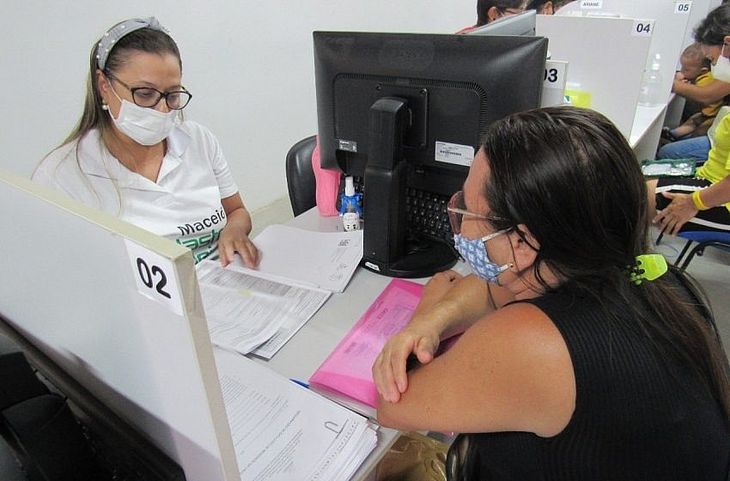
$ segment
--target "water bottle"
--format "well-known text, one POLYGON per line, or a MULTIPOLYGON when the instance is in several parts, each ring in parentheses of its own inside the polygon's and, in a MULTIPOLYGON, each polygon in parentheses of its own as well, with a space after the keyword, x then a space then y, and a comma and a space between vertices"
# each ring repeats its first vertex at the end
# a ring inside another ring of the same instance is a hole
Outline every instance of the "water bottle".
POLYGON ((663 94, 662 87, 662 79, 660 71, 660 54, 656 53, 649 69, 644 72, 639 97, 639 105, 651 107, 657 106, 663 104, 667 100, 663 94))

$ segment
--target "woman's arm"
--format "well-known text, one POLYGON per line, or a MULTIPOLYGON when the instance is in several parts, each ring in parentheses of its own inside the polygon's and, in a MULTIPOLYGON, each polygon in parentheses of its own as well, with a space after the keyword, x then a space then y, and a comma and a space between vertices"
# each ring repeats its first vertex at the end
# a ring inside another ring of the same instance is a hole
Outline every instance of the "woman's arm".
POLYGON ((222 200, 222 205, 227 216, 227 223, 221 234, 218 245, 220 259, 223 266, 228 265, 233 259, 236 252, 238 252, 246 266, 254 269, 258 263, 258 250, 248 237, 252 228, 252 224, 250 216, 244 205, 239 192, 222 200))
MULTIPOLYGON (((663 192, 664 197, 671 199, 670 204, 656 215, 652 222, 659 224, 661 230, 673 235, 677 234, 682 226, 699 212, 690 194, 684 194, 667 192, 663 192)), ((700 199, 705 206, 710 207, 714 207, 721 206, 730 201, 730 177, 725 177, 724 179, 700 191, 700 199)))
POLYGON ((725 96, 730 95, 730 83, 715 80, 703 86, 698 86, 676 78, 673 82, 673 90, 676 94, 686 98, 706 105, 723 99, 725 96))
POLYGON ((454 271, 446 271, 435 275, 426 286, 421 301, 408 325, 399 333, 389 339, 373 365, 373 377, 379 393, 386 399, 392 402, 397 402, 401 395, 408 387, 408 377, 406 373, 406 363, 409 356, 413 353, 421 363, 426 364, 432 360, 441 340, 462 332, 486 314, 512 300, 512 294, 505 289, 490 285, 473 275, 462 277, 454 271))
POLYGON ((452 348, 426 365, 420 367, 409 373, 409 389, 403 393, 399 402, 393 403, 381 398, 378 408, 379 424, 404 430, 426 430, 468 432, 522 431, 548 436, 558 434, 569 422, 575 406, 575 380, 571 359, 564 341, 557 328, 543 312, 533 305, 520 303, 507 306, 479 320, 461 336, 452 348))

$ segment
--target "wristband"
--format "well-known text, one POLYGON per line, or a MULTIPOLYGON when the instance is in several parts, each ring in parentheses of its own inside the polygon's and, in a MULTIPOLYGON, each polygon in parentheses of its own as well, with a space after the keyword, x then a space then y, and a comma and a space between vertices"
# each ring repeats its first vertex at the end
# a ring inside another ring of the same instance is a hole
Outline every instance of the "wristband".
POLYGON ((691 195, 692 200, 694 205, 698 210, 702 211, 710 209, 711 208, 704 204, 700 196, 700 190, 695 190, 691 195))

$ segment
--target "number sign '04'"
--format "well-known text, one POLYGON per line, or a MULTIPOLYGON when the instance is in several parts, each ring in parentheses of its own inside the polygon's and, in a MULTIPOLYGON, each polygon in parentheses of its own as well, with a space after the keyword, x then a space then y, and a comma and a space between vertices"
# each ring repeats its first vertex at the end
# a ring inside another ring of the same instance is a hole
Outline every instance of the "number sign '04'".
POLYGON ((139 245, 129 241, 125 241, 133 276, 137 286, 137 290, 143 295, 162 304, 175 313, 182 314, 182 304, 172 261, 139 245))

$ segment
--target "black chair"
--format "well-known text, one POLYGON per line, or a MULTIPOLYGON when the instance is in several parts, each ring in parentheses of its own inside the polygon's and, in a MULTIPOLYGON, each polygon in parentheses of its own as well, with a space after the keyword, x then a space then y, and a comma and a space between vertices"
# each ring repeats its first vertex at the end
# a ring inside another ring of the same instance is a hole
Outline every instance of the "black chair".
POLYGON ((316 205, 316 186, 314 173, 311 162, 312 157, 312 153, 316 145, 316 134, 296 142, 289 150, 286 156, 286 176, 289 195, 294 217, 308 210, 316 205))

